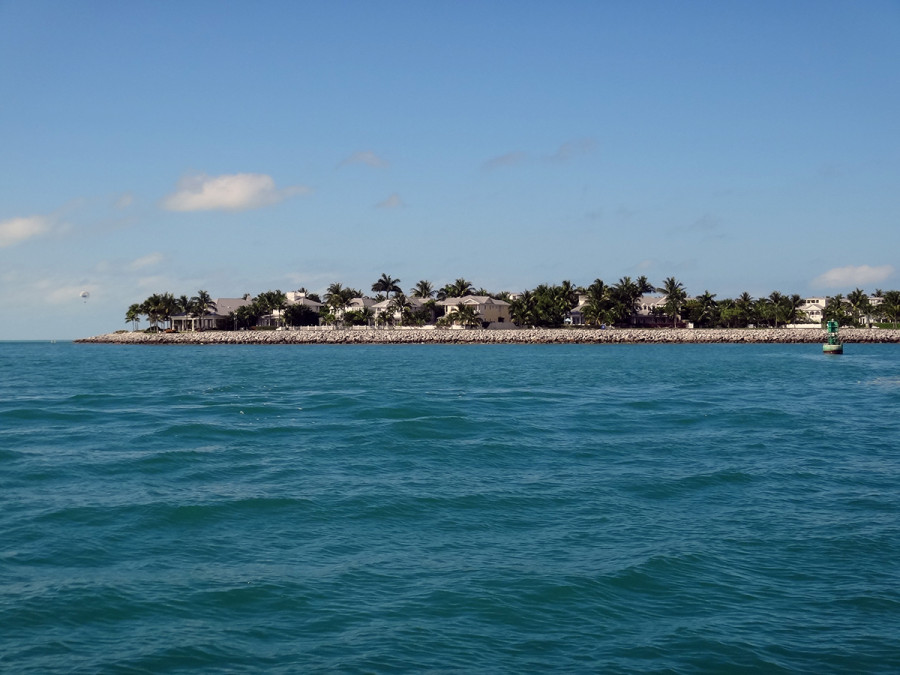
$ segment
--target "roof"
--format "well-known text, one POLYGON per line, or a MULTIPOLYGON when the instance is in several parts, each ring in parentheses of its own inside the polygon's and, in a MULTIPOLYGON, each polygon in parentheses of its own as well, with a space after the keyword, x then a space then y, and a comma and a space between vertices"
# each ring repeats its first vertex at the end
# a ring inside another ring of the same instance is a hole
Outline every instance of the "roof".
POLYGON ((213 315, 224 316, 228 316, 231 312, 235 311, 240 307, 252 304, 252 300, 241 298, 219 298, 215 301, 216 307, 216 311, 213 315))
POLYGON ((350 300, 343 308, 351 310, 356 309, 360 309, 366 307, 371 307, 375 304, 375 300, 371 298, 365 297, 358 297, 350 300))
POLYGON ((318 310, 325 305, 324 304, 310 299, 307 297, 303 297, 293 302, 288 303, 290 306, 297 305, 308 307, 314 310, 318 310))
MULTIPOLYGON (((409 305, 416 309, 424 306, 428 299, 408 296, 406 299, 409 305)), ((373 309, 380 310, 384 310, 389 308, 393 302, 394 298, 390 298, 372 305, 373 309)))
POLYGON ((645 308, 649 309, 651 308, 665 305, 666 301, 666 296, 662 295, 647 295, 645 294, 640 297, 637 302, 638 307, 642 310, 645 308))
POLYGON ((437 305, 449 307, 454 307, 461 304, 466 305, 486 305, 509 306, 508 302, 487 296, 479 296, 471 295, 469 296, 447 298, 436 303, 437 305))

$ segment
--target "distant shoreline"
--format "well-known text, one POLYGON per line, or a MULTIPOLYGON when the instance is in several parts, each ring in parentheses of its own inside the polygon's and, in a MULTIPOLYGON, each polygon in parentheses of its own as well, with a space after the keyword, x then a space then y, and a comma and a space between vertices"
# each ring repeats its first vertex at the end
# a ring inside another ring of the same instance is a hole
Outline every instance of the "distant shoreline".
MULTIPOLYGON (((74 340, 80 343, 159 345, 261 344, 575 344, 750 344, 769 343, 806 344, 823 343, 825 330, 806 328, 749 329, 612 329, 560 328, 550 329, 455 330, 451 329, 349 329, 262 331, 218 331, 171 333, 124 332, 107 334, 74 340)), ((900 329, 856 329, 846 328, 841 330, 841 337, 845 343, 900 343, 900 329)))

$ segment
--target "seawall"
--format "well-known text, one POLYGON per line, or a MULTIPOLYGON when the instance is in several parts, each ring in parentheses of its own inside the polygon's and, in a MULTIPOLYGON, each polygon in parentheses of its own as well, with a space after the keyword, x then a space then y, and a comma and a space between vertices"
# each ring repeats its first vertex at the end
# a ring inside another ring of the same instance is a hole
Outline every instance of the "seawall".
MULTIPOLYGON (((151 334, 140 332, 112 333, 76 340, 81 343, 172 345, 187 344, 417 344, 427 343, 448 344, 602 344, 743 343, 823 343, 825 338, 825 330, 791 328, 761 329, 586 329, 565 328, 557 329, 454 330, 450 329, 361 329, 258 331, 217 331, 151 334)), ((900 330, 876 329, 845 329, 840 330, 844 343, 900 343, 900 330)))

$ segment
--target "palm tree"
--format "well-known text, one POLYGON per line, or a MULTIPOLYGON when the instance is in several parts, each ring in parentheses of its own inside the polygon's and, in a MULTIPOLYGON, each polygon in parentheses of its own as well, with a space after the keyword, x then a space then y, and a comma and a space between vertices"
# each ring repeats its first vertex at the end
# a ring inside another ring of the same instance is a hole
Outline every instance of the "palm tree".
POLYGON ((192 298, 193 309, 199 318, 201 330, 202 328, 202 321, 208 314, 216 312, 217 308, 216 304, 212 299, 208 292, 204 290, 198 290, 197 295, 192 298))
POLYGON ((191 299, 185 295, 180 295, 176 300, 176 314, 183 315, 184 317, 181 322, 182 328, 183 330, 188 317, 192 318, 192 329, 193 327, 193 314, 194 310, 191 299))
POLYGON ((253 302, 258 307, 260 316, 267 314, 272 314, 275 318, 275 323, 282 323, 284 319, 282 313, 287 305, 287 296, 279 289, 272 291, 265 291, 259 294, 253 302))
POLYGON ((798 294, 793 294, 786 297, 784 301, 786 323, 790 324, 796 322, 804 313, 799 309, 804 303, 804 299, 798 294))
POLYGON ((357 295, 354 289, 347 287, 343 287, 341 283, 336 282, 332 284, 327 288, 324 296, 325 304, 332 308, 333 314, 337 317, 345 306, 357 295))
POLYGON ((578 305, 579 295, 579 290, 570 280, 563 280, 558 288, 558 292, 561 299, 567 306, 567 312, 574 308, 578 305))
POLYGON ((432 284, 426 280, 420 280, 410 291, 410 296, 426 299, 432 298, 435 294, 432 284))
POLYGON ((320 313, 305 305, 297 303, 289 305, 283 310, 283 317, 289 326, 307 326, 318 325, 320 318, 320 313))
POLYGON ((535 325, 536 321, 535 312, 535 299, 532 292, 527 290, 510 303, 510 312, 512 321, 520 326, 527 325, 535 325))
POLYGON ((608 317, 610 306, 609 289, 602 280, 598 278, 586 289, 587 299, 587 303, 585 307, 585 319, 589 324, 596 325, 604 324, 608 321, 608 317))
POLYGON ((370 307, 363 307, 357 312, 364 325, 368 326, 372 325, 375 315, 374 310, 370 307))
POLYGON ((678 281, 673 277, 665 278, 661 290, 665 297, 665 308, 666 314, 672 318, 674 327, 676 325, 678 316, 683 306, 687 296, 686 292, 682 283, 678 281))
POLYGON ((639 299, 643 293, 639 285, 632 281, 629 276, 624 276, 611 290, 611 295, 616 303, 620 306, 619 311, 622 319, 633 323, 636 312, 639 299))
POLYGON ((384 292, 388 298, 391 293, 399 294, 402 290, 399 285, 400 279, 394 279, 384 272, 379 279, 372 285, 372 292, 384 292))
POLYGON ((253 302, 259 310, 259 315, 272 314, 275 318, 276 323, 281 323, 283 320, 282 312, 287 305, 287 296, 280 288, 273 291, 265 291, 256 296, 253 302))
POLYGON ((562 325, 569 308, 568 301, 560 286, 550 286, 546 284, 540 284, 534 290, 534 321, 537 326, 555 326, 562 325))
POLYGON ((749 293, 745 291, 735 300, 735 304, 738 311, 738 315, 743 326, 747 326, 751 321, 753 315, 754 299, 749 293))
POLYGON ((406 296, 401 293, 397 293, 392 299, 389 304, 389 309, 390 313, 395 315, 399 314, 399 320, 401 325, 407 325, 413 321, 412 310, 412 305, 406 296))
POLYGON ((233 325, 242 328, 251 328, 255 326, 261 316, 266 312, 260 303, 254 301, 252 303, 238 307, 231 315, 233 320, 233 325))
POLYGON ((158 330, 158 323, 160 320, 165 321, 169 321, 173 315, 178 311, 177 299, 169 292, 161 294, 153 294, 147 298, 141 306, 141 312, 147 315, 149 323, 158 330))
POLYGON ((709 325, 715 321, 718 310, 718 305, 715 300, 716 294, 712 294, 707 289, 703 294, 696 299, 698 310, 698 314, 697 318, 700 325, 709 325))
POLYGON ((163 313, 161 318, 169 322, 169 328, 174 328, 173 320, 173 316, 180 311, 180 305, 172 293, 165 293, 162 295, 163 301, 163 313))
POLYGON ((128 322, 132 323, 132 329, 133 331, 137 330, 137 324, 139 323, 142 312, 141 305, 137 303, 133 303, 128 309, 125 316, 125 322, 128 323, 128 322))
POLYGON ((438 291, 438 295, 439 299, 444 299, 454 297, 464 297, 468 295, 472 295, 474 291, 474 287, 471 282, 463 278, 457 278, 452 284, 448 284, 438 291))
POLYGON ((459 303, 453 311, 449 312, 443 317, 441 322, 445 324, 458 324, 464 327, 475 327, 481 325, 481 320, 476 313, 475 306, 459 303))
POLYGON ((823 314, 823 318, 825 321, 834 320, 841 324, 845 324, 848 317, 844 305, 844 299, 842 294, 838 294, 828 299, 823 314))
POLYGON ((642 295, 647 294, 655 292, 655 288, 648 280, 646 276, 642 275, 635 280, 635 284, 641 296, 642 295))
POLYGON ((141 313, 147 316, 148 322, 151 328, 155 328, 158 332, 158 325, 161 299, 159 294, 151 294, 140 306, 141 313))
POLYGON ((858 325, 863 317, 869 313, 871 309, 871 305, 868 297, 863 290, 857 288, 846 296, 853 315, 854 322, 858 325))
POLYGON ((778 326, 779 312, 783 312, 783 306, 784 298, 783 294, 778 291, 774 291, 769 295, 768 299, 771 308, 771 312, 774 322, 774 327, 777 328, 778 326))
POLYGON ((717 302, 717 309, 719 317, 718 325, 730 328, 735 328, 740 313, 735 300, 728 298, 717 302))
POLYGON ((895 328, 900 314, 900 291, 894 290, 889 290, 883 294, 883 300, 880 307, 885 316, 885 318, 891 320, 895 328))

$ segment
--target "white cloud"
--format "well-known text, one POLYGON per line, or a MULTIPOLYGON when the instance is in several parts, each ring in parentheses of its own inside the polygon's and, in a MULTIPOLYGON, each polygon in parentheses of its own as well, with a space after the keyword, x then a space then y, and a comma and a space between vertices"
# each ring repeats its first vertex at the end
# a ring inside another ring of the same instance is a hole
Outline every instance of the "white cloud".
POLYGON ((179 183, 178 190, 163 200, 163 208, 174 211, 190 211, 223 210, 237 211, 257 208, 274 204, 295 195, 309 193, 310 189, 303 186, 293 186, 277 190, 274 180, 270 176, 263 174, 229 174, 213 177, 203 174, 184 177, 179 183))
POLYGON ((156 265, 163 260, 163 256, 160 252, 155 252, 136 259, 131 262, 128 267, 129 270, 137 270, 156 265))
POLYGON ((50 229, 51 223, 49 219, 43 216, 30 216, 32 217, 15 218, 0 222, 0 248, 14 245, 33 237, 46 233, 50 229))
POLYGON ((388 198, 381 202, 376 205, 377 208, 390 209, 394 209, 403 207, 405 205, 403 201, 397 193, 392 193, 388 198))
POLYGON ((491 158, 483 163, 482 168, 486 170, 492 170, 500 168, 519 165, 527 161, 528 157, 526 153, 519 151, 513 151, 502 155, 491 158))
POLYGON ((357 164, 361 164, 376 168, 385 168, 389 166, 388 162, 371 151, 361 151, 353 154, 339 163, 339 167, 357 164))
POLYGON ((813 287, 835 288, 860 287, 884 282, 894 274, 894 269, 891 265, 876 266, 862 265, 860 266, 849 266, 834 268, 815 278, 812 282, 813 287))

